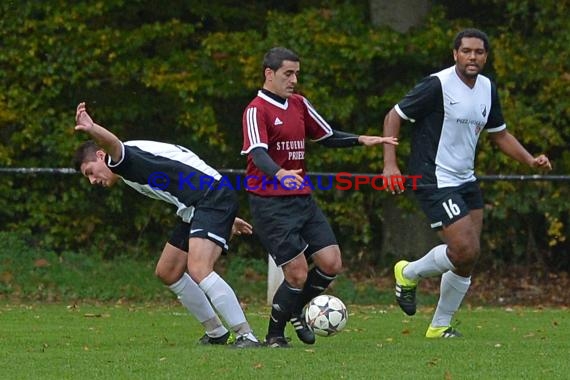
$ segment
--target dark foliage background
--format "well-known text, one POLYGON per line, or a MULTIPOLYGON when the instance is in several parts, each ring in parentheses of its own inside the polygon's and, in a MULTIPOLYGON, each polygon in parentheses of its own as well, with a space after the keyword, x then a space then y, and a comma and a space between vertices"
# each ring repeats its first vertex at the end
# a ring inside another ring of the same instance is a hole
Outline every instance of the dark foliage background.
MULTIPOLYGON (((154 139, 185 144, 217 168, 245 168, 245 159, 241 155, 241 113, 261 84, 261 56, 270 47, 281 44, 298 52, 302 58, 301 90, 335 127, 355 133, 380 134, 384 114, 418 79, 452 63, 451 41, 458 30, 470 26, 482 27, 491 37, 491 58, 486 71, 498 84, 509 128, 533 153, 546 152, 554 162, 554 174, 568 174, 570 165, 568 149, 570 97, 568 2, 548 1, 436 1, 425 23, 404 34, 370 24, 367 1, 275 1, 236 3, 232 1, 199 2, 176 0, 167 2, 110 0, 69 2, 56 0, 0 2, 0 167, 68 167, 74 149, 85 137, 73 133, 75 106, 85 100, 95 119, 124 139, 154 139)), ((173 209, 164 203, 149 200, 122 185, 110 191, 91 187, 78 176, 3 174, 0 178, 0 230, 24 235, 29 244, 62 252, 93 249, 110 258, 126 254, 148 257, 159 252, 174 221, 173 209)), ((568 183, 540 183, 493 182, 483 184, 487 203, 484 248, 488 253, 482 265, 491 266, 506 262, 568 271, 568 183)), ((339 236, 348 266, 379 265, 391 262, 399 247, 382 251, 385 227, 396 222, 384 214, 385 202, 396 202, 401 217, 416 217, 418 210, 408 196, 394 199, 375 191, 343 192, 327 191, 316 194, 339 236)), ((314 171, 381 172, 381 149, 332 150, 313 145, 309 147, 309 168, 314 171)), ((477 165, 479 174, 532 173, 508 159, 482 137, 477 165)), ((235 247, 239 256, 261 258, 266 256, 255 238, 244 238, 235 247)), ((406 129, 400 147, 402 163, 409 149, 406 129)), ((245 197, 242 193, 242 216, 249 217, 245 197)), ((417 247, 417 255, 426 247, 417 247)))

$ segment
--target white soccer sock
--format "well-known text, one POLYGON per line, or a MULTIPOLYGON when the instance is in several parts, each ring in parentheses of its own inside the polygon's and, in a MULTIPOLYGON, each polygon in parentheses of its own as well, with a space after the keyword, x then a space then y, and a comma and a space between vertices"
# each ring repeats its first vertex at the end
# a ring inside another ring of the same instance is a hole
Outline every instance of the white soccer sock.
POLYGON ((205 294, 202 290, 186 272, 180 279, 169 287, 174 294, 176 294, 181 303, 206 329, 207 334, 212 337, 218 337, 225 334, 227 330, 222 324, 205 294))
POLYGON ((466 294, 471 282, 471 277, 461 277, 450 270, 442 275, 440 289, 440 297, 431 324, 434 327, 439 327, 450 326, 452 317, 459 308, 463 299, 466 294))
POLYGON ((411 280, 417 280, 421 278, 431 277, 455 269, 455 268, 447 256, 447 244, 442 244, 433 248, 425 255, 421 258, 408 264, 404 267, 403 274, 405 277, 411 280))
POLYGON ((217 338, 221 337, 227 333, 228 333, 228 331, 226 327, 222 324, 218 316, 216 315, 214 319, 207 321, 202 324, 205 327, 207 335, 212 338, 217 338), (216 325, 213 328, 212 325, 216 325))
POLYGON ((239 302, 233 290, 217 273, 213 271, 200 282, 199 286, 208 297, 216 309, 231 328, 239 334, 246 334, 251 331, 239 302))

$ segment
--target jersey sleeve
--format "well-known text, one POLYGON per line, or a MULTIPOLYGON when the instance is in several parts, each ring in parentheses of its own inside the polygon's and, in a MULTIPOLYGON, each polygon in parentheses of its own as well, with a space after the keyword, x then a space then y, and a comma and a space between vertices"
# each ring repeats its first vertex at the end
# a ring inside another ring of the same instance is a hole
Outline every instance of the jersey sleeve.
POLYGON ((485 130, 489 132, 498 132, 506 128, 506 126, 503 115, 497 88, 496 87, 495 83, 491 82, 491 107, 489 117, 485 126, 485 130))
POLYGON ((437 104, 442 102, 443 96, 441 84, 439 78, 435 76, 430 76, 425 78, 421 81, 394 107, 399 116, 406 120, 413 122, 416 120, 424 118, 435 109, 437 104))
POLYGON ((123 164, 126 160, 127 148, 123 142, 122 141, 120 142, 121 148, 121 157, 119 161, 117 162, 112 161, 110 154, 106 156, 106 162, 108 167, 109 167, 114 173, 116 168, 119 168, 121 164, 123 164))
POLYGON ((307 137, 314 141, 319 141, 331 136, 332 136, 333 132, 331 127, 322 116, 320 116, 313 106, 306 98, 302 97, 305 115, 304 116, 306 123, 306 128, 307 137))
POLYGON ((122 155, 120 160, 117 162, 112 161, 111 157, 108 154, 106 158, 107 162, 107 165, 112 172, 126 179, 132 178, 135 172, 138 173, 138 168, 135 162, 138 162, 140 153, 132 147, 122 142, 121 143, 122 155))
POLYGON ((262 109, 254 105, 249 105, 244 112, 242 120, 243 132, 243 144, 241 154, 246 155, 253 149, 259 147, 266 149, 268 149, 268 142, 267 123, 265 123, 262 109))

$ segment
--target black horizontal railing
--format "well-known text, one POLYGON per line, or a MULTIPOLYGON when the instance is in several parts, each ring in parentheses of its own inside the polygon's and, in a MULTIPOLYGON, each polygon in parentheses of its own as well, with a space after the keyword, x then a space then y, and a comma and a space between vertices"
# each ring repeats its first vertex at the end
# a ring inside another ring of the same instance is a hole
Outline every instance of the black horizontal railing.
MULTIPOLYGON (((529 175, 507 174, 497 174, 495 175, 478 175, 477 178, 481 181, 539 181, 562 182, 570 182, 570 175, 557 175, 537 174, 529 175)), ((25 174, 79 174, 74 168, 57 168, 35 167, 0 167, 0 173, 25 174)), ((245 175, 245 170, 241 169, 219 169, 220 174, 231 175, 245 175)), ((309 172, 309 176, 320 176, 324 177, 335 176, 340 172, 309 172)), ((381 175, 381 173, 352 173, 351 171, 350 176, 358 176, 373 177, 381 175)))

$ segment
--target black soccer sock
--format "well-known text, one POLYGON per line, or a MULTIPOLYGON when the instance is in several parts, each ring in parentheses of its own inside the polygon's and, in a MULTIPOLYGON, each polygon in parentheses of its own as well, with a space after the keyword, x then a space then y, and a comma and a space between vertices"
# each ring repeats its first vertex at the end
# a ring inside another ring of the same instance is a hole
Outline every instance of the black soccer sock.
POLYGON ((293 307, 295 305, 299 302, 298 300, 301 296, 303 290, 291 287, 285 280, 284 280, 277 290, 273 298, 271 313, 271 316, 269 322, 267 337, 283 337, 286 324, 290 320, 293 307))
POLYGON ((308 276, 302 291, 301 297, 298 298, 298 302, 293 309, 293 315, 300 315, 304 306, 315 297, 319 295, 325 291, 333 280, 336 278, 336 275, 329 275, 325 273, 319 269, 315 266, 309 271, 308 276))

